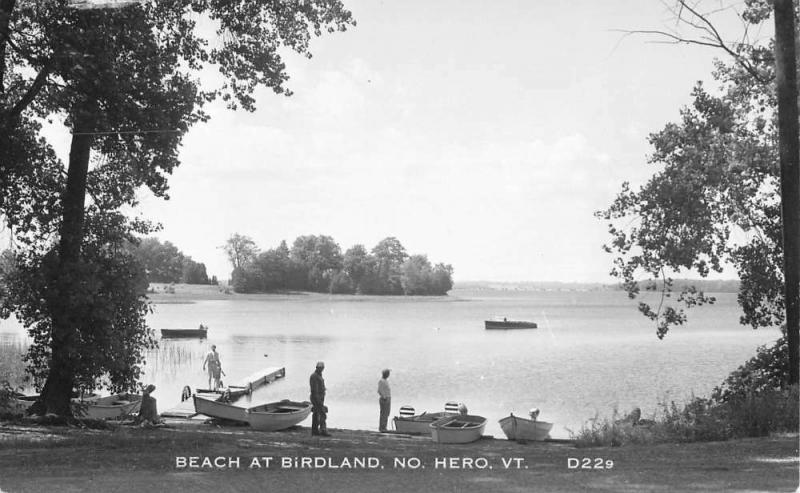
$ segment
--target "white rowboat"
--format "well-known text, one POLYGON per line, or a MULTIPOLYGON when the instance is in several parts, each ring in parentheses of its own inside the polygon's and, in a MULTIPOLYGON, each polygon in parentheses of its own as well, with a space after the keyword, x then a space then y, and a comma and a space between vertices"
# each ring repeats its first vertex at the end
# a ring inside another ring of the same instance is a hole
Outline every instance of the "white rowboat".
POLYGON ((481 416, 471 415, 459 415, 457 416, 448 416, 440 419, 430 424, 431 433, 433 440, 439 443, 470 443, 476 441, 482 437, 487 419, 481 416))
POLYGON ((210 417, 247 423, 248 422, 247 409, 236 405, 199 396, 196 394, 192 396, 196 413, 205 415, 210 417))
POLYGON ((257 430, 264 431, 273 431, 282 430, 297 425, 308 417, 312 409, 312 404, 309 402, 298 402, 287 400, 269 403, 253 407, 247 409, 247 420, 251 427, 257 430))
POLYGON ((503 431, 509 440, 517 440, 542 441, 547 439, 554 424, 548 422, 532 420, 515 416, 513 414, 500 420, 499 423, 503 431))
POLYGON ((141 405, 142 396, 137 394, 123 393, 102 397, 92 397, 81 399, 72 399, 73 411, 76 416, 86 419, 118 419, 139 412, 141 405))

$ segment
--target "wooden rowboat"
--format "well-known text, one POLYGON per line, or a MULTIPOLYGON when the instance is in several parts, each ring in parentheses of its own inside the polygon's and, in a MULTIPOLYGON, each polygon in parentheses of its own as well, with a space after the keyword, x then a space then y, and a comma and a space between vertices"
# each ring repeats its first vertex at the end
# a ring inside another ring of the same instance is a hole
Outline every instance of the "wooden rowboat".
POLYGON ((504 319, 502 320, 485 320, 485 330, 497 330, 520 329, 535 329, 539 326, 534 322, 509 320, 504 319))
POLYGON ((393 422, 395 430, 401 433, 411 434, 428 435, 431 433, 430 424, 437 420, 447 416, 459 415, 459 403, 453 401, 445 403, 444 412, 438 412, 415 414, 415 409, 409 405, 400 406, 399 415, 393 418, 393 422))
POLYGON ((76 416, 87 419, 118 419, 139 412, 141 405, 142 396, 138 394, 123 393, 102 397, 92 397, 81 399, 73 399, 73 411, 76 416))
POLYGON ((199 328, 195 329, 161 329, 161 334, 162 338, 207 338, 208 327, 201 324, 199 328))
POLYGON ((0 409, 0 414, 6 414, 14 416, 19 416, 26 415, 28 410, 38 399, 40 395, 25 395, 15 392, 7 402, 0 409))
POLYGON ((433 440, 439 443, 470 443, 476 441, 482 437, 487 420, 483 416, 469 415, 459 415, 457 416, 448 416, 440 419, 430 424, 431 433, 433 440))
POLYGON ((199 388, 195 390, 196 393, 205 398, 217 401, 229 402, 233 402, 246 395, 251 393, 250 389, 236 386, 228 386, 228 387, 215 390, 211 389, 203 389, 199 388))
POLYGON ((498 421, 503 431, 509 440, 543 441, 549 438, 549 434, 553 426, 553 423, 528 419, 515 416, 512 414, 498 421))
POLYGON ((393 418, 394 426, 395 430, 401 433, 427 435, 431 433, 430 425, 435 421, 453 414, 442 412, 435 412, 431 413, 423 412, 422 414, 411 416, 398 416, 393 418))
POLYGON ((247 409, 243 407, 211 398, 193 394, 193 400, 196 413, 215 418, 241 422, 248 423, 247 409))
MULTIPOLYGON (((142 396, 137 394, 123 393, 102 397, 92 395, 81 398, 71 398, 71 404, 73 413, 76 417, 86 419, 118 419, 139 412, 142 396)), ((11 398, 8 405, 4 407, 1 411, 14 415, 25 415, 34 402, 39 399, 39 395, 27 395, 17 394, 11 398)))
POLYGON ((297 425, 308 417, 312 410, 312 404, 306 401, 302 402, 298 402, 287 400, 269 403, 253 407, 247 409, 247 416, 248 422, 252 428, 262 431, 273 431, 282 430, 297 425))

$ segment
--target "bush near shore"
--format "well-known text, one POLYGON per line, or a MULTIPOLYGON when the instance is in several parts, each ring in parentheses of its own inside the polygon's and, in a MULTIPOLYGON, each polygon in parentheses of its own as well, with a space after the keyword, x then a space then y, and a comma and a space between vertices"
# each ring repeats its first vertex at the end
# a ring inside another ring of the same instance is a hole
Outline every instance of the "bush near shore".
POLYGON ((621 446, 628 444, 677 443, 726 440, 736 438, 761 437, 776 433, 797 433, 800 396, 797 385, 784 390, 767 390, 740 395, 723 402, 698 397, 694 397, 682 407, 674 402, 661 404, 659 411, 650 419, 640 419, 638 409, 620 418, 615 414, 611 419, 593 420, 571 435, 577 447, 621 446))

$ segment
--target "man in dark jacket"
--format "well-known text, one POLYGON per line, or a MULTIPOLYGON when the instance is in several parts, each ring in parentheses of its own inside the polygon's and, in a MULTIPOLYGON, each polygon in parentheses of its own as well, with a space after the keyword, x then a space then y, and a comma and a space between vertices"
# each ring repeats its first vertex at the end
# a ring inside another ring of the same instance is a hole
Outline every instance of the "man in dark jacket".
POLYGON ((322 373, 325 367, 324 362, 319 361, 316 365, 316 371, 310 375, 310 398, 312 405, 312 435, 330 436, 327 430, 326 421, 327 408, 324 404, 326 390, 322 373))

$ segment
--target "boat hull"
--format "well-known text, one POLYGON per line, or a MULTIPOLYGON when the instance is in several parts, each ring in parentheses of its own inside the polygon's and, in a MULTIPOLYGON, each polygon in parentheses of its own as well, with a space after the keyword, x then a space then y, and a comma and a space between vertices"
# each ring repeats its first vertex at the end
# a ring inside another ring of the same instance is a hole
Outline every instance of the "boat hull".
POLYGON ((549 434, 553 426, 552 422, 536 421, 511 415, 500 420, 499 421, 501 428, 509 440, 543 441, 549 438, 549 434))
POLYGON ((247 416, 248 422, 252 428, 261 431, 275 431, 287 429, 298 424, 307 418, 311 412, 313 405, 309 402, 298 402, 286 400, 278 402, 274 402, 257 406, 247 409, 247 416))
POLYGON ((40 396, 36 395, 32 395, 28 396, 20 394, 16 394, 8 400, 6 404, 2 407, 0 407, 0 413, 7 414, 15 416, 26 415, 28 410, 40 396))
POLYGON ((539 327, 535 322, 519 321, 491 321, 487 320, 485 323, 485 330, 500 330, 523 329, 535 329, 539 327))
POLYGON ((161 329, 161 334, 162 338, 207 338, 207 330, 195 329, 161 329))
POLYGON ((196 389, 194 392, 204 398, 216 401, 222 401, 233 402, 242 397, 250 394, 250 390, 247 388, 235 387, 231 386, 226 388, 217 390, 209 389, 196 389))
POLYGON ((243 407, 233 405, 233 404, 222 402, 199 396, 193 394, 194 405, 196 413, 215 418, 248 423, 247 409, 243 407))
POLYGON ((119 394, 103 397, 96 397, 82 400, 74 399, 73 401, 74 413, 79 417, 86 419, 118 419, 139 412, 141 405, 142 396, 137 394, 129 394, 119 394))
POLYGON ((482 437, 487 419, 481 416, 469 415, 459 415, 457 416, 450 416, 442 418, 430 424, 431 434, 433 440, 439 443, 448 443, 457 444, 470 443, 478 440, 482 437))
POLYGON ((430 424, 439 419, 451 415, 451 413, 439 412, 433 413, 424 413, 419 415, 394 417, 393 421, 395 430, 401 433, 409 434, 430 435, 431 431, 430 424))

